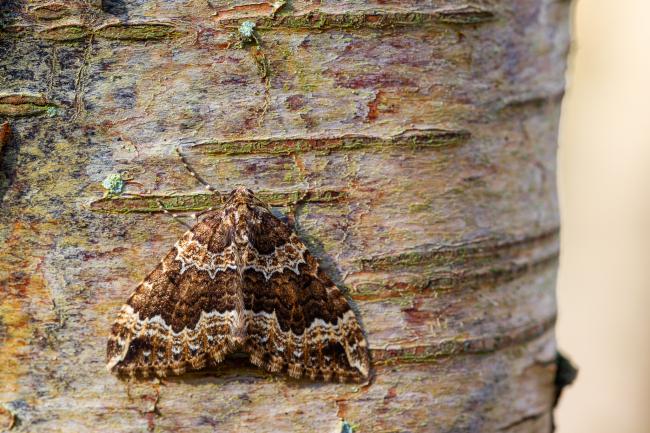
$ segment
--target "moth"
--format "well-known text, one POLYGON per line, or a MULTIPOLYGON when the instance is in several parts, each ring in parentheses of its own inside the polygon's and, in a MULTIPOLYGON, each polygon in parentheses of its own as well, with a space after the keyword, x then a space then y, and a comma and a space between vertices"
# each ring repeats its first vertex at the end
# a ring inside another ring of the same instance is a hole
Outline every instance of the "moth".
POLYGON ((107 346, 107 369, 121 377, 162 377, 179 374, 219 363, 235 351, 247 354, 251 363, 272 373, 285 372, 294 378, 307 377, 313 380, 363 381, 369 374, 369 357, 366 339, 354 313, 343 294, 326 274, 304 244, 288 226, 272 214, 268 206, 248 189, 239 186, 228 197, 222 211, 212 211, 182 236, 152 272, 136 288, 120 311, 112 327, 107 346))

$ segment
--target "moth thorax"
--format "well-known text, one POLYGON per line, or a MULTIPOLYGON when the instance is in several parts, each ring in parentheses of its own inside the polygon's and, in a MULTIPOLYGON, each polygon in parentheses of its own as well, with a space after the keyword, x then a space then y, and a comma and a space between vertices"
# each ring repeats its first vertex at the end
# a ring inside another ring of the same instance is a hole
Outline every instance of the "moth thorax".
POLYGON ((234 239, 236 244, 239 245, 244 245, 249 243, 249 238, 247 233, 246 230, 236 230, 234 239))

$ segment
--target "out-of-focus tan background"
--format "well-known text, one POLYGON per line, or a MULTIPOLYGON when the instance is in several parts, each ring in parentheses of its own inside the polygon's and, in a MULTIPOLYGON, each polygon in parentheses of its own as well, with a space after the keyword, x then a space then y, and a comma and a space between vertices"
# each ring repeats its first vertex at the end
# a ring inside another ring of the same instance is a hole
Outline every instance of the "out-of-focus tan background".
POLYGON ((559 345, 580 368, 577 382, 565 391, 556 414, 559 433, 650 433, 650 0, 574 0, 573 33, 574 40, 560 135, 559 166, 560 199, 563 222, 558 296, 560 313, 557 331, 559 345))

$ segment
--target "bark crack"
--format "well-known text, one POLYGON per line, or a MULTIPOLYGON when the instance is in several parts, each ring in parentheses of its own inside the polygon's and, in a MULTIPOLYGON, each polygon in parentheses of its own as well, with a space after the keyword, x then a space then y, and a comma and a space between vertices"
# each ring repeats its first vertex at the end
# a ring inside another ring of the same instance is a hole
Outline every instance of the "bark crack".
POLYGON ((532 421, 536 421, 542 417, 547 415, 547 412, 541 412, 525 416, 511 423, 499 428, 499 432, 505 432, 522 425, 528 423, 532 421))

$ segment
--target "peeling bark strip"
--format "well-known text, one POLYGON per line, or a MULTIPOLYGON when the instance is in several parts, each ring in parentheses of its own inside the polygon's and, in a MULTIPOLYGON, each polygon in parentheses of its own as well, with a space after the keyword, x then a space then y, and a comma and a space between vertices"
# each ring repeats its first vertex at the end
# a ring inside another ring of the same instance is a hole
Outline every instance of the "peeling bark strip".
POLYGON ((68 24, 53 26, 42 30, 39 34, 42 38, 55 41, 74 41, 84 39, 92 34, 92 30, 80 23, 70 23, 68 24))
POLYGON ((408 283, 397 280, 385 280, 381 283, 374 283, 368 282, 355 288, 349 296, 358 301, 377 302, 389 299, 397 299, 412 295, 458 289, 465 287, 479 289, 487 285, 492 286, 509 282, 529 272, 535 273, 549 267, 557 267, 559 253, 555 252, 522 264, 513 264, 507 261, 503 262, 497 261, 482 266, 478 265, 471 265, 461 271, 450 271, 446 268, 442 270, 422 273, 420 281, 408 283))
POLYGON ((158 40, 176 37, 184 34, 173 23, 151 20, 121 22, 114 16, 103 12, 101 8, 101 1, 95 2, 71 0, 67 2, 53 2, 32 6, 27 9, 28 14, 40 24, 35 28, 39 37, 48 40, 63 42, 72 41, 93 37, 112 40, 133 41, 139 41, 158 40))
MULTIPOLYGON (((113 213, 154 213, 163 212, 159 204, 160 203, 166 211, 183 212, 201 211, 210 208, 218 208, 222 206, 229 193, 219 194, 192 194, 168 196, 164 195, 141 195, 129 197, 104 198, 91 202, 91 209, 98 212, 113 213)), ((255 194, 271 206, 280 207, 292 206, 302 202, 313 203, 319 203, 338 202, 346 198, 345 192, 328 190, 312 190, 308 191, 276 192, 261 191, 255 194)))
POLYGON ((228 0, 184 1, 17 0, 0 9, 0 68, 3 78, 0 100, 0 125, 10 122, 13 137, 4 149, 0 215, 0 406, 0 427, 19 433, 190 431, 199 433, 253 431, 257 433, 332 432, 344 425, 357 432, 468 432, 549 433, 554 399, 572 374, 558 363, 553 332, 559 220, 555 178, 557 131, 568 43, 569 2, 545 0, 366 0, 228 0), (272 205, 291 209, 296 232, 357 310, 374 358, 372 382, 364 386, 325 384, 317 386, 278 378, 250 366, 246 357, 227 359, 219 367, 167 381, 156 389, 145 383, 132 386, 128 391, 103 369, 110 323, 130 291, 172 246, 183 229, 158 212, 198 211, 223 205, 221 195, 207 193, 183 168, 172 147, 182 146, 198 176, 228 191, 245 184, 272 205), (239 22, 255 22, 260 44, 236 44, 239 22))
POLYGON ((494 260, 504 253, 519 253, 524 249, 528 249, 539 244, 551 242, 556 243, 559 233, 559 226, 538 235, 505 241, 501 240, 484 240, 465 245, 443 247, 435 246, 431 249, 426 249, 389 256, 384 256, 360 259, 360 263, 364 271, 373 270, 379 270, 402 269, 415 266, 419 267, 427 265, 440 266, 466 265, 468 262, 476 264, 484 260, 494 260))
POLYGON ((477 7, 470 5, 469 5, 455 9, 441 10, 436 13, 440 22, 454 24, 476 24, 490 21, 495 18, 495 13, 490 10, 477 7))
POLYGON ((513 329, 506 333, 497 335, 454 339, 431 345, 407 345, 397 348, 386 347, 382 348, 372 347, 370 349, 373 365, 377 366, 401 364, 426 363, 436 362, 440 358, 459 355, 478 354, 484 354, 529 342, 542 336, 551 330, 555 325, 556 317, 554 316, 541 322, 517 329, 513 329))
POLYGON ((62 25, 52 26, 42 30, 38 33, 42 38, 57 41, 73 41, 87 38, 91 35, 100 38, 113 40, 134 41, 161 40, 160 39, 177 37, 184 34, 173 25, 168 23, 153 22, 145 23, 113 23, 94 28, 89 27, 81 23, 67 23, 62 25))
POLYGON ((542 234, 525 238, 505 240, 497 238, 490 240, 484 239, 451 248, 440 248, 440 257, 434 254, 415 257, 408 253, 409 263, 379 262, 376 268, 367 267, 372 261, 362 259, 360 271, 350 273, 347 281, 351 297, 360 302, 383 302, 388 300, 409 299, 413 302, 420 296, 439 296, 447 292, 458 294, 465 290, 490 291, 528 275, 537 275, 556 268, 559 252, 559 238, 557 230, 551 230, 542 234))
POLYGON ((387 147, 404 146, 408 147, 435 148, 452 146, 464 142, 470 138, 470 132, 462 130, 457 131, 433 129, 427 130, 409 130, 389 138, 358 135, 348 135, 340 137, 326 138, 316 138, 240 140, 207 142, 198 144, 192 147, 203 150, 206 154, 219 155, 267 154, 279 154, 302 153, 312 151, 319 151, 323 152, 371 148, 381 149, 387 147))
MULTIPOLYGON (((370 28, 377 29, 417 26, 424 26, 430 24, 454 24, 459 25, 478 24, 491 21, 496 17, 493 11, 472 6, 465 6, 460 8, 450 9, 442 9, 429 12, 384 12, 346 13, 337 14, 318 11, 314 11, 297 15, 283 14, 267 17, 254 17, 257 30, 284 29, 320 30, 339 29, 370 28)), ((221 17, 229 15, 222 12, 217 16, 217 22, 226 27, 235 27, 251 17, 234 19, 221 17)))
POLYGON ((101 15, 101 0, 72 0, 62 1, 39 0, 29 3, 25 9, 30 15, 38 20, 43 20, 47 21, 60 19, 70 16, 83 14, 91 16, 101 15))
POLYGON ((48 102, 43 96, 26 94, 11 94, 9 95, 0 95, 0 116, 14 117, 31 116, 46 114, 52 115, 56 114, 57 105, 48 102))
POLYGON ((95 34, 101 38, 130 41, 138 41, 155 40, 174 37, 178 36, 182 34, 174 25, 167 23, 121 23, 117 24, 109 24, 101 27, 95 30, 95 34))
POLYGON ((64 3, 50 2, 52 3, 41 4, 34 6, 30 9, 31 14, 38 20, 54 20, 62 18, 72 13, 70 5, 64 3))

